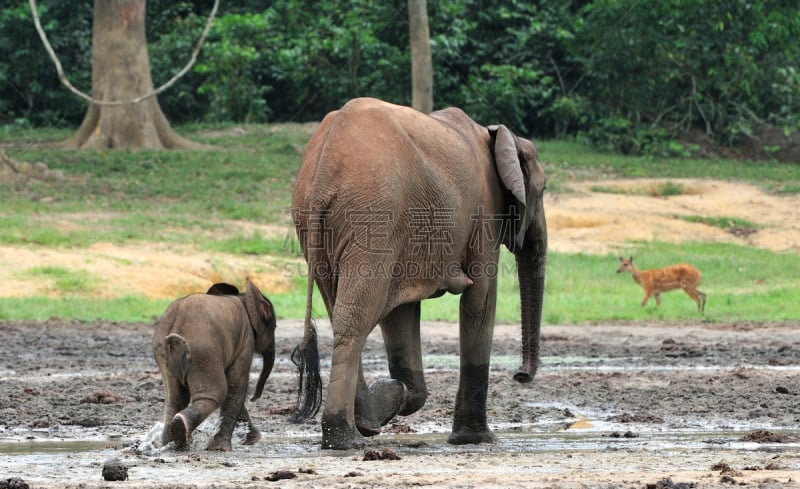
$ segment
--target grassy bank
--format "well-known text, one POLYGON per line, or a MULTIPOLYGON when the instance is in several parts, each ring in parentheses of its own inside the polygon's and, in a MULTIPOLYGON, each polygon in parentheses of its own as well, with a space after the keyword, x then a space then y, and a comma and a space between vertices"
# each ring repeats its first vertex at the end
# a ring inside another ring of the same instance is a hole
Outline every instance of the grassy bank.
MULTIPOLYGON (((19 161, 44 162, 49 168, 64 170, 65 180, 0 185, 0 245, 38 248, 87 248, 97 242, 122 244, 134 242, 174 243, 200 252, 222 251, 236 255, 268 255, 289 260, 296 258, 296 247, 288 246, 284 239, 249 231, 231 231, 230 222, 286 226, 293 181, 302 148, 311 133, 308 124, 183 128, 189 138, 215 146, 208 151, 71 151, 54 148, 46 143, 66 138, 70 131, 34 131, 0 135, 5 152, 19 161)), ((704 321, 751 321, 800 320, 800 309, 789 306, 800 287, 800 256, 718 243, 695 243, 678 246, 660 243, 630 243, 630 249, 641 269, 688 260, 704 271, 703 290, 709 295, 704 321)), ((617 256, 550 253, 544 321, 550 324, 611 320, 677 320, 700 317, 689 297, 679 291, 662 295, 663 306, 638 307, 644 292, 628 275, 616 275, 617 256)), ((574 142, 546 141, 537 143, 549 176, 548 192, 564 192, 569 181, 639 177, 694 178, 708 177, 753 183, 773 193, 800 193, 800 165, 722 160, 660 159, 622 156, 598 152, 574 142)), ((170 301, 128 296, 100 300, 91 295, 93 277, 65 269, 40 267, 25 273, 46 275, 58 283, 59 297, 0 297, 0 319, 50 318, 81 319, 100 318, 123 321, 153 321, 170 301)), ((518 321, 519 307, 513 258, 505 252, 500 267, 498 322, 518 321)), ((305 310, 305 277, 294 267, 291 290, 270 295, 281 318, 300 318, 305 310)), ((424 319, 456 321, 459 297, 449 296, 423 303, 424 319)), ((322 301, 315 299, 316 315, 324 316, 322 301)), ((698 222, 695 216, 681 216, 689 222, 698 222)), ((671 185, 669 192, 680 192, 679 185, 671 185)))

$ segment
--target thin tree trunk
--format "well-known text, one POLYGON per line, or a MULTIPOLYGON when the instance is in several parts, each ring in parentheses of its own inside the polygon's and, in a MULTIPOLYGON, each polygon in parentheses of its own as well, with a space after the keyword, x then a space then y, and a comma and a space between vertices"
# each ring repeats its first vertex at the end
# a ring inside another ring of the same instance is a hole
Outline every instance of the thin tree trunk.
MULTIPOLYGON (((153 91, 145 32, 145 18, 146 0, 94 0, 92 42, 92 98, 102 101, 118 101, 129 100, 153 91)), ((155 96, 136 104, 113 106, 91 104, 78 131, 66 144, 70 146, 87 149, 132 148, 174 149, 204 147, 180 136, 171 128, 155 96)))
POLYGON ((412 71, 412 106, 418 110, 429 114, 433 109, 433 74, 427 6, 426 0, 408 0, 409 27, 412 71))

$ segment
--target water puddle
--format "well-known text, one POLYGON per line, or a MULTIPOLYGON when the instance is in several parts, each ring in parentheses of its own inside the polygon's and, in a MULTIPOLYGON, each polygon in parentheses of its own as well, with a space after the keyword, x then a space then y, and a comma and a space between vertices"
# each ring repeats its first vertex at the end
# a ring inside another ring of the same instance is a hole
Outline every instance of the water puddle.
MULTIPOLYGON (((594 450, 626 448, 631 449, 674 449, 719 448, 745 450, 768 446, 777 451, 800 449, 800 442, 768 444, 740 441, 746 434, 761 427, 748 425, 726 428, 706 426, 699 429, 671 429, 665 426, 640 423, 616 423, 584 416, 578 416, 564 421, 544 421, 536 423, 491 426, 497 438, 494 444, 466 447, 466 451, 505 451, 511 453, 522 451, 594 450)), ((149 456, 184 453, 160 446, 161 423, 156 423, 147 433, 135 438, 108 437, 104 438, 70 439, 41 437, 0 442, 0 457, 14 457, 118 451, 130 451, 149 456)), ((254 447, 269 446, 269 453, 241 444, 247 431, 241 425, 234 434, 234 451, 239 452, 257 451, 259 456, 269 457, 339 455, 340 452, 319 451, 319 435, 305 432, 285 433, 278 436, 266 436, 254 447)), ((372 444, 410 448, 425 453, 430 452, 465 451, 465 447, 448 445, 449 426, 442 425, 421 425, 416 433, 393 434, 385 433, 371 440, 372 444)), ((206 445, 218 428, 218 419, 214 416, 193 432, 191 452, 203 452, 206 445)), ((787 428, 783 430, 771 428, 770 431, 797 436, 797 430, 787 428)))
POLYGON ((124 444, 122 440, 55 440, 38 439, 14 442, 0 442, 0 455, 6 456, 37 455, 90 452, 102 450, 118 450, 124 448, 124 444))

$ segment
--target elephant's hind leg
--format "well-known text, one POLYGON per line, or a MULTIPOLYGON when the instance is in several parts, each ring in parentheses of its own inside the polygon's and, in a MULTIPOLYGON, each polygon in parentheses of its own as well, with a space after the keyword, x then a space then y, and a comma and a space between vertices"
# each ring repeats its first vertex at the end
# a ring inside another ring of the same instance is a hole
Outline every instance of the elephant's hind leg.
MULTIPOLYGON (((340 281, 340 293, 332 315, 332 327, 334 336, 330 378, 321 422, 322 426, 322 449, 349 449, 362 447, 365 443, 356 426, 355 407, 359 384, 366 385, 360 372, 360 361, 366 337, 378 322, 380 312, 374 305, 370 308, 363 307, 364 298, 357 301, 347 300, 348 293, 343 291, 342 281, 340 281)), ((371 290, 358 295, 358 297, 368 296, 381 287, 375 287, 371 290)), ((361 398, 365 397, 362 388, 361 398)))
POLYGON ((252 445, 256 443, 261 440, 262 436, 260 431, 253 423, 246 408, 243 405, 242 411, 242 415, 239 420, 247 423, 248 428, 248 432, 245 439, 243 443, 245 445, 252 445))
POLYGON ((174 416, 171 421, 170 428, 177 449, 188 449, 191 434, 212 412, 217 409, 227 394, 227 387, 224 373, 220 366, 219 370, 214 370, 210 372, 204 372, 192 371, 187 379, 191 396, 189 405, 174 416))
MULTIPOLYGON (((381 323, 381 328, 387 354, 391 378, 403 383, 406 389, 404 399, 397 399, 385 400, 393 405, 397 404, 397 411, 393 414, 409 415, 420 409, 426 401, 428 394, 423 373, 420 337, 420 302, 400 305, 390 313, 381 323)), ((383 411, 391 411, 385 406, 383 411)))
POLYGON ((180 383, 178 379, 166 372, 163 376, 166 393, 165 398, 165 406, 163 422, 162 439, 162 445, 166 445, 173 441, 173 437, 171 427, 171 423, 177 412, 186 408, 189 403, 190 395, 188 389, 180 383))
POLYGON ((358 430, 365 436, 372 436, 380 433, 380 427, 385 425, 398 414, 407 415, 417 411, 424 403, 427 397, 427 392, 422 372, 419 320, 420 304, 416 302, 399 306, 388 314, 380 323, 387 353, 391 378, 378 380, 368 387, 359 368, 359 385, 357 390, 355 406, 355 419, 358 430))
MULTIPOLYGON (((248 422, 248 426, 251 430, 255 427, 250 422, 249 416, 244 405, 248 385, 249 371, 252 355, 241 355, 227 370, 227 395, 220 407, 220 425, 218 431, 208 446, 208 450, 230 451, 232 449, 231 442, 232 436, 237 420, 244 418, 248 422)), ((251 443, 256 443, 257 439, 251 443)))

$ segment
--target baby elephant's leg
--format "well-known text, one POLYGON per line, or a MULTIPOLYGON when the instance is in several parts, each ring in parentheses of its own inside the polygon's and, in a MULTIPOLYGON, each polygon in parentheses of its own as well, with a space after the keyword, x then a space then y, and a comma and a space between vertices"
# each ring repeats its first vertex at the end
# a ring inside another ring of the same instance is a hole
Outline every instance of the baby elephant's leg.
POLYGON ((227 395, 220 407, 220 426, 218 432, 208 446, 208 450, 231 451, 231 441, 236 422, 244 416, 249 420, 249 416, 244 406, 249 377, 249 371, 253 354, 240 356, 228 369, 226 381, 227 385, 227 395))
POLYGON ((247 423, 248 428, 248 432, 245 439, 243 443, 245 445, 252 445, 258 442, 261 438, 261 434, 257 427, 253 424, 248 412, 245 406, 243 406, 239 421, 247 423))
POLYGON ((202 372, 192 371, 187 377, 187 381, 191 395, 189 406, 178 413, 174 416, 170 425, 173 440, 177 449, 184 449, 188 448, 191 434, 207 417, 217 409, 226 397, 227 389, 224 372, 221 365, 210 372, 202 372))
POLYGON ((188 406, 190 397, 188 389, 180 383, 179 379, 168 373, 163 375, 165 388, 165 406, 163 422, 162 439, 162 445, 165 446, 173 441, 171 426, 172 419, 178 412, 184 409, 188 406))

